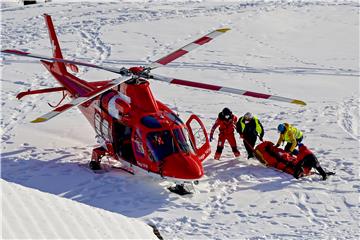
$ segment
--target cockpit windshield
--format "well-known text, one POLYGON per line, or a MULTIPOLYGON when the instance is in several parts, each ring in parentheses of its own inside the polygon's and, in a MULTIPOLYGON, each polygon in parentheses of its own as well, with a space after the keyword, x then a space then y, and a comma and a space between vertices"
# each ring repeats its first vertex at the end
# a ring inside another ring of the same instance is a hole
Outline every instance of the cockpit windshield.
POLYGON ((187 153, 194 153, 193 147, 189 138, 188 134, 187 129, 183 128, 178 128, 173 130, 174 135, 178 143, 180 150, 181 151, 187 153))
POLYGON ((146 140, 149 151, 150 158, 151 158, 155 161, 161 161, 168 156, 174 153, 180 152, 176 145, 173 137, 170 131, 168 130, 162 130, 164 131, 160 131, 152 132, 148 133, 146 140))
POLYGON ((148 150, 149 157, 156 162, 161 161, 172 154, 181 152, 186 153, 194 153, 193 147, 189 139, 188 133, 186 128, 181 127, 172 130, 172 132, 169 130, 157 131, 148 133, 146 139, 148 150))

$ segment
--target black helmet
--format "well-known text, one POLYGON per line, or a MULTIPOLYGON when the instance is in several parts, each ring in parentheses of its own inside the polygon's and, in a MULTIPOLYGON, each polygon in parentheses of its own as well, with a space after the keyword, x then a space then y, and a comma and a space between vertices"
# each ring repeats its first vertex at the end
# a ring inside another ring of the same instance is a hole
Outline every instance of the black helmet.
POLYGON ((221 113, 224 119, 229 120, 231 119, 232 113, 230 109, 225 107, 222 111, 221 113))

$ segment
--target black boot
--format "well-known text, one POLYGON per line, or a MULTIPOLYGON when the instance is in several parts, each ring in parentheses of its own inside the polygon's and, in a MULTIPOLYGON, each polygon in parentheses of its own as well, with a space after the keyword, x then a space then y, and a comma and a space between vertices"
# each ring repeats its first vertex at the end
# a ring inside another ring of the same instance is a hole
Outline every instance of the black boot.
POLYGON ((295 169, 293 176, 297 179, 298 179, 303 176, 303 168, 300 166, 296 166, 295 169))
POLYGON ((232 146, 232 150, 235 157, 239 157, 240 156, 240 152, 238 151, 237 146, 233 147, 232 146))
POLYGON ((327 175, 326 172, 321 168, 323 167, 317 166, 316 169, 320 174, 322 176, 322 180, 326 180, 327 179, 327 175))
POLYGON ((221 156, 223 148, 224 147, 220 147, 218 146, 216 151, 214 157, 215 160, 219 160, 221 156))

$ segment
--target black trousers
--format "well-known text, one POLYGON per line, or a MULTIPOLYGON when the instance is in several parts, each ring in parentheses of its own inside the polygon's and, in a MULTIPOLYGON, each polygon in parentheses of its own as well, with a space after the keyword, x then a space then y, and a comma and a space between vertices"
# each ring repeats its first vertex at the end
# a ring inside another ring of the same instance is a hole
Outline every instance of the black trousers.
POLYGON ((311 154, 305 156, 304 159, 295 166, 294 177, 297 178, 300 176, 303 171, 303 168, 315 168, 323 178, 326 177, 326 173, 320 165, 319 161, 318 160, 315 155, 311 154))
POLYGON ((253 134, 247 134, 245 135, 244 133, 244 138, 243 142, 245 147, 248 154, 248 157, 252 157, 254 156, 253 154, 253 150, 252 150, 254 147, 257 139, 257 135, 253 134))
MULTIPOLYGON (((284 149, 285 151, 289 152, 292 145, 292 143, 287 143, 284 149)), ((296 138, 297 144, 297 145, 302 142, 303 138, 303 135, 301 138, 297 139, 296 138)), ((294 149, 292 153, 295 155, 299 154, 298 153, 298 150, 296 149, 294 149)))

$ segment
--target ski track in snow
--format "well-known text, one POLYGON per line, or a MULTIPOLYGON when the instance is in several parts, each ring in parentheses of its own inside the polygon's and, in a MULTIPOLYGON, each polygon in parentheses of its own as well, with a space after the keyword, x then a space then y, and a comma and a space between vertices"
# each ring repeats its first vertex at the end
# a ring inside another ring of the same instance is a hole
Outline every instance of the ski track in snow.
MULTIPOLYGON (((20 102, 14 106, 8 106, 7 102, 8 103, 10 99, 14 99, 19 92, 16 87, 16 91, 3 92, 2 97, 2 102, 1 106, 3 110, 9 108, 10 108, 12 112, 11 116, 6 116, 6 119, 1 118, 2 132, 2 143, 10 140, 11 143, 11 138, 14 134, 11 134, 11 130, 19 124, 25 123, 27 114, 33 110, 37 107, 36 103, 44 99, 43 97, 37 98, 33 97, 29 97, 26 99, 20 102)), ((48 82, 48 73, 43 74, 36 74, 34 80, 29 84, 25 84, 21 81, 18 85, 22 86, 23 85, 28 85, 30 90, 39 86, 46 86, 46 82, 48 82)))
MULTIPOLYGON (((257 239, 280 238, 297 238, 312 239, 332 237, 342 239, 359 237, 356 223, 359 219, 358 196, 360 185, 358 180, 359 112, 359 93, 343 98, 340 104, 331 100, 313 101, 305 108, 296 108, 275 102, 221 95, 217 102, 210 102, 206 107, 202 101, 191 101, 196 98, 190 95, 188 100, 175 107, 183 117, 193 112, 198 113, 209 130, 216 117, 216 113, 227 104, 236 109, 236 105, 239 101, 246 107, 237 111, 245 111, 247 105, 257 108, 262 103, 262 112, 258 114, 267 130, 266 137, 274 142, 276 138, 276 123, 288 121, 304 130, 306 144, 312 145, 323 167, 329 170, 336 170, 337 174, 326 182, 318 181, 318 176, 297 180, 280 172, 265 168, 255 161, 246 160, 244 147, 239 144, 242 155, 239 159, 234 159, 229 148, 225 148, 221 161, 214 161, 211 157, 203 164, 206 175, 193 196, 179 197, 171 194, 164 188, 168 184, 140 176, 130 176, 125 172, 111 171, 97 175, 78 165, 85 164, 90 159, 92 146, 44 148, 38 147, 33 143, 15 142, 20 145, 15 150, 13 140, 16 127, 28 121, 27 115, 33 111, 41 113, 49 108, 38 109, 39 103, 53 98, 45 96, 30 96, 18 102, 14 97, 20 90, 39 87, 51 87, 57 84, 47 72, 28 73, 17 66, 32 66, 36 61, 7 56, 2 56, 2 66, 8 70, 2 77, 2 149, 1 158, 3 179, 110 211, 137 218, 155 224, 166 238, 257 239), (15 79, 5 74, 14 70, 15 76, 24 75, 24 79, 15 79)), ((294 76, 341 77, 345 79, 359 76, 359 70, 352 67, 345 68, 306 60, 269 41, 260 34, 244 31, 237 24, 242 21, 248 21, 279 10, 292 12, 300 9, 315 19, 333 23, 334 19, 323 17, 311 8, 336 8, 334 4, 318 3, 264 3, 260 1, 249 4, 215 4, 190 2, 184 3, 81 3, 73 3, 74 7, 58 4, 32 6, 32 13, 26 17, 24 8, 2 8, 2 45, 11 48, 32 50, 46 47, 49 55, 48 35, 41 16, 44 11, 53 15, 64 56, 99 64, 143 65, 193 39, 199 33, 191 32, 192 36, 183 36, 170 44, 153 35, 148 31, 128 30, 124 32, 141 39, 149 39, 152 44, 141 60, 117 60, 116 46, 106 43, 102 31, 104 26, 114 27, 131 23, 144 23, 154 21, 177 20, 204 18, 227 16, 226 21, 234 24, 233 31, 241 32, 242 42, 253 42, 255 47, 247 52, 240 62, 234 62, 215 51, 211 53, 216 60, 205 58, 196 59, 197 53, 191 53, 195 60, 187 63, 180 60, 168 65, 170 70, 191 72, 197 70, 202 72, 211 71, 231 73, 242 79, 246 79, 267 93, 281 93, 281 91, 265 80, 259 80, 255 74, 294 76), (270 55, 256 53, 258 48, 280 53, 287 66, 252 66, 254 61, 272 59, 270 55), (69 40, 63 41, 61 36, 76 35, 69 40), (17 16, 22 18, 21 22, 15 21, 17 16)), ((201 99, 209 93, 182 88, 177 91, 197 96, 201 99)), ((171 104, 175 97, 163 90, 165 102, 171 104)), ((80 77, 93 70, 80 67, 80 77)), ((349 2, 345 7, 357 9, 359 5, 349 2)), ((161 84, 153 87, 168 89, 172 88, 161 84)), ((76 121, 76 112, 69 115, 76 121)), ((216 143, 211 143, 214 150, 216 143)), ((337 18, 347 24, 346 20, 337 18)))
POLYGON ((360 140, 359 131, 359 108, 360 100, 358 96, 354 96, 350 98, 343 101, 339 108, 337 117, 339 126, 343 128, 351 137, 357 140, 360 140))

